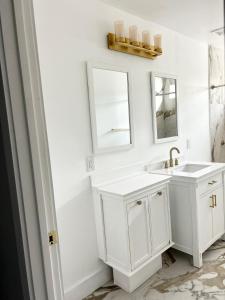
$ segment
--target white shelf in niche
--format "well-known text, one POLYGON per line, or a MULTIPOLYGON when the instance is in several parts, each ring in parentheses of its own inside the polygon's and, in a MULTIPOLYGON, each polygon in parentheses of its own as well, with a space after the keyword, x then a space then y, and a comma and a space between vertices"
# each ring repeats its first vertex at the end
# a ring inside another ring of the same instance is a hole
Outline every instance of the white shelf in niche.
POLYGON ((126 99, 124 100, 113 101, 107 102, 100 102, 98 103, 97 101, 96 105, 104 105, 115 104, 124 102, 128 102, 128 100, 126 99))

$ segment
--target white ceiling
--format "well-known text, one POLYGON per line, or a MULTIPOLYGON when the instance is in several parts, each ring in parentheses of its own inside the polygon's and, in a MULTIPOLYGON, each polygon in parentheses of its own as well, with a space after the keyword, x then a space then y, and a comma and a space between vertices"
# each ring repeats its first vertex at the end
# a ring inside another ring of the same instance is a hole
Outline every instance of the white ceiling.
POLYGON ((223 0, 101 0, 106 3, 131 13, 145 19, 162 25, 176 31, 188 36, 205 41, 208 40, 209 32, 214 29, 219 28, 224 26, 223 9, 223 0))

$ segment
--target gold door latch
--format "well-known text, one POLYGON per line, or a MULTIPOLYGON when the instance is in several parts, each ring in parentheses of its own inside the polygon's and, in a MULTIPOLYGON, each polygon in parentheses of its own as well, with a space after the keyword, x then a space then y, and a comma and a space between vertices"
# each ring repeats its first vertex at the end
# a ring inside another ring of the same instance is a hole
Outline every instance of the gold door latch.
POLYGON ((54 231, 49 232, 48 236, 49 238, 49 245, 53 245, 58 243, 58 235, 57 231, 54 230, 54 231))

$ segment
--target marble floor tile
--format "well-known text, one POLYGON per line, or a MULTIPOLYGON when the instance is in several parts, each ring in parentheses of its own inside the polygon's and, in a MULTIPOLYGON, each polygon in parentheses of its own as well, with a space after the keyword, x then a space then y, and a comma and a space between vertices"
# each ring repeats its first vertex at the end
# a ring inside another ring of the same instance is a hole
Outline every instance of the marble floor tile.
POLYGON ((225 300, 225 241, 219 241, 207 250, 203 256, 203 266, 200 270, 192 266, 192 260, 191 256, 175 250, 170 250, 169 253, 164 254, 163 263, 163 268, 132 293, 130 294, 124 291, 111 283, 108 283, 83 300, 204 300, 225 300))

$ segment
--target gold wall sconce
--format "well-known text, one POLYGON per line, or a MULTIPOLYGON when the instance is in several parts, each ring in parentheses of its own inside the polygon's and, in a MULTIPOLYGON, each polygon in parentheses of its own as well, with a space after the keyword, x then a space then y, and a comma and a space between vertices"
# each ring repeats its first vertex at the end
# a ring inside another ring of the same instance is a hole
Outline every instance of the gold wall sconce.
POLYGON ((109 33, 107 37, 108 43, 108 48, 112 50, 121 52, 142 57, 150 59, 154 59, 158 56, 162 55, 162 48, 161 44, 162 36, 158 34, 154 36, 154 45, 151 44, 151 39, 150 32, 146 30, 142 32, 142 42, 138 38, 138 30, 137 26, 133 25, 129 27, 129 37, 125 37, 124 22, 122 21, 117 21, 114 23, 115 29, 115 33, 109 33))

